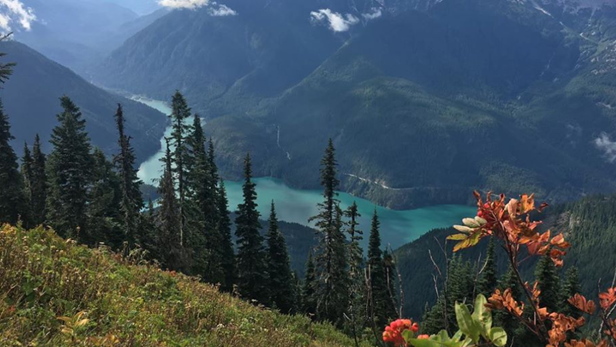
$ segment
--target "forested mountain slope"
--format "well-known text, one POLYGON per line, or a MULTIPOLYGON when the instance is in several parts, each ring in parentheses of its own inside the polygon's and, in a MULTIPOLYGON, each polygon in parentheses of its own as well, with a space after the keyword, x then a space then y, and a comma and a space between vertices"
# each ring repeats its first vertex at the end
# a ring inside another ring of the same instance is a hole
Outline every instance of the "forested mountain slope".
POLYGON ((318 158, 328 137, 333 137, 341 156, 340 167, 344 176, 343 189, 391 207, 406 208, 430 204, 467 202, 470 188, 513 192, 536 191, 539 196, 554 201, 573 199, 588 193, 616 190, 612 172, 615 105, 613 92, 616 9, 606 6, 599 9, 580 7, 579 3, 546 0, 541 2, 500 0, 388 1, 377 2, 315 1, 292 2, 239 0, 225 2, 235 15, 215 16, 212 7, 174 12, 140 32, 109 57, 96 76, 102 84, 163 98, 176 87, 185 92, 197 112, 210 119, 206 131, 213 135, 221 154, 221 168, 227 177, 239 177, 242 154, 250 150, 255 158, 255 174, 276 176, 297 187, 312 188, 319 184, 311 173, 317 172, 318 158), (344 20, 333 25, 332 12, 344 20))
MULTIPOLYGON (((565 267, 560 271, 563 275, 569 267, 577 267, 582 293, 590 297, 596 296, 599 280, 606 286, 612 281, 616 268, 616 195, 590 197, 567 204, 550 207, 539 217, 545 222, 542 228, 551 230, 554 234, 563 233, 572 246, 565 259, 565 267)), ((426 308, 431 306, 436 300, 433 275, 438 277, 438 273, 430 259, 431 254, 441 271, 445 271, 445 257, 441 248, 447 249, 448 259, 452 258, 451 250, 455 242, 446 242, 446 236, 456 233, 454 229, 442 229, 429 232, 414 242, 404 245, 395 251, 397 264, 402 276, 402 285, 408 297, 405 301, 404 311, 406 315, 420 319, 426 308)), ((469 260, 474 267, 473 272, 485 262, 487 241, 476 247, 456 253, 464 259, 469 260)), ((500 277, 504 275, 508 266, 508 261, 497 243, 497 261, 500 277)), ((534 276, 532 272, 537 259, 533 258, 523 264, 522 269, 526 278, 531 281, 534 276)))
POLYGON ((158 150, 160 145, 160 140, 167 122, 163 114, 144 105, 110 93, 92 85, 67 68, 47 58, 23 44, 16 42, 1 42, 0 51, 7 53, 6 60, 17 64, 9 81, 0 92, 6 111, 10 118, 14 137, 14 147, 19 154, 22 150, 24 142, 32 143, 36 134, 40 135, 46 153, 50 148, 48 141, 51 131, 57 124, 56 116, 61 110, 59 97, 69 95, 81 109, 87 124, 87 130, 94 144, 110 154, 115 152, 117 145, 117 132, 114 117, 118 102, 124 105, 127 131, 133 139, 137 155, 142 161, 158 150))

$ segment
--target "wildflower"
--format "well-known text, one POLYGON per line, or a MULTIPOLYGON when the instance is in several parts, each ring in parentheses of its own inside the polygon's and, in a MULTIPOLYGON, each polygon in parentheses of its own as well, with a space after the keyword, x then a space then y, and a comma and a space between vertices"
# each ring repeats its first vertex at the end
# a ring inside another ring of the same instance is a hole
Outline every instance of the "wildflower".
POLYGON ((407 346, 406 342, 403 336, 404 331, 408 330, 415 334, 419 331, 419 324, 415 323, 408 319, 398 319, 385 328, 385 330, 383 333, 383 341, 386 342, 393 343, 395 347, 407 346))

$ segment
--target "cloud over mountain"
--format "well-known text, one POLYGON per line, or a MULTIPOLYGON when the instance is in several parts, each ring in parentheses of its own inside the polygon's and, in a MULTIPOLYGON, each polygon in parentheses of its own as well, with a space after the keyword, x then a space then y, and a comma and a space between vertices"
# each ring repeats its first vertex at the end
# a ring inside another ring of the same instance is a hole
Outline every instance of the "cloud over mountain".
POLYGON ((311 12, 310 14, 313 21, 318 22, 323 22, 327 23, 330 29, 335 32, 345 32, 349 30, 351 26, 355 25, 359 23, 359 18, 351 14, 343 14, 335 12, 329 9, 320 9, 320 10, 311 12))
POLYGON ((159 3, 162 6, 170 8, 177 8, 194 9, 209 5, 210 0, 160 0, 159 3))
POLYGON ((0 31, 11 31, 13 22, 19 23, 19 27, 27 31, 31 30, 31 24, 37 19, 33 9, 25 6, 20 0, 0 0, 0 31))

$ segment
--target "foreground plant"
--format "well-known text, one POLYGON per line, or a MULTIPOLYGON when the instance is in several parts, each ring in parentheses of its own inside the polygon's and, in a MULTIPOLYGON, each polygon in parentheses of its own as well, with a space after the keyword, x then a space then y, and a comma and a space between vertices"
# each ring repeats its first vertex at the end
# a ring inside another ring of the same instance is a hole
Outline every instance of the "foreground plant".
MULTIPOLYGON (((586 324, 585 317, 576 318, 557 312, 550 312, 540 301, 539 283, 535 282, 532 286, 522 280, 519 269, 520 263, 526 259, 520 259, 522 250, 526 250, 528 256, 548 256, 558 268, 563 266, 563 259, 570 245, 561 233, 553 237, 549 230, 542 233, 537 230, 541 222, 531 220, 530 214, 542 212, 548 205, 544 203, 535 208, 534 195, 522 195, 520 199, 510 199, 508 202, 502 194, 495 200, 489 192, 484 200, 479 193, 475 192, 478 209, 477 215, 473 218, 465 218, 462 225, 454 226, 460 233, 449 236, 449 240, 459 241, 454 247, 454 252, 477 245, 485 237, 494 237, 501 242, 517 280, 524 290, 526 302, 516 300, 513 296, 510 288, 501 291, 497 289, 488 300, 487 308, 508 312, 549 347, 601 347, 616 346, 616 319, 610 318, 616 309, 616 288, 611 288, 606 292, 599 295, 601 309, 599 314, 602 324, 601 330, 605 338, 596 343, 587 339, 577 340, 569 340, 568 336, 586 324), (526 305, 530 305, 532 316, 524 314, 526 305)), ((595 314, 596 304, 577 293, 569 302, 581 312, 588 315, 595 314)))
POLYGON ((468 347, 493 345, 499 347, 505 346, 507 342, 507 334, 501 327, 492 327, 492 316, 491 312, 487 307, 487 302, 486 297, 480 294, 475 301, 475 305, 474 312, 471 314, 468 308, 465 304, 456 303, 455 308, 455 313, 459 328, 459 331, 450 337, 447 331, 443 330, 437 334, 431 336, 425 335, 416 336, 419 329, 418 323, 413 323, 409 320, 399 320, 395 321, 385 328, 383 335, 383 340, 392 344, 397 347, 406 347, 410 346, 419 347, 439 347, 443 346, 452 347, 468 347))

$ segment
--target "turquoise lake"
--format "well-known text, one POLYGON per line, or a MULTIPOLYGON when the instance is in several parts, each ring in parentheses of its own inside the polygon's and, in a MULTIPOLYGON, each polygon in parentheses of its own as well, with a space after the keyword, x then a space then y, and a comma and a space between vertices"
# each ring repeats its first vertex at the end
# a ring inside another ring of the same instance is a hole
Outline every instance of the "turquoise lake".
MULTIPOLYGON (((381 234, 384 246, 390 245, 394 249, 403 244, 414 240, 431 229, 447 227, 460 223, 462 218, 474 215, 476 211, 473 207, 461 205, 441 205, 409 210, 393 210, 379 206, 365 199, 358 198, 346 193, 340 192, 338 197, 341 202, 341 206, 344 210, 355 201, 362 216, 360 220, 360 229, 364 231, 366 241, 370 227, 370 221, 375 208, 381 222, 381 234)), ((292 188, 286 185, 280 180, 268 177, 254 178, 257 188, 259 210, 265 220, 268 216, 271 200, 275 202, 279 219, 309 226, 308 219, 317 213, 317 204, 322 201, 322 192, 318 190, 301 190, 292 188)), ((164 154, 162 150, 140 165, 139 176, 145 183, 151 183, 161 175, 162 165, 160 159, 164 154)), ((242 182, 225 181, 229 202, 229 208, 233 211, 242 200, 242 182)), ((132 99, 141 102, 166 114, 170 114, 170 107, 164 102, 136 96, 132 99)), ((161 150, 165 140, 161 139, 161 150)), ((169 128, 166 135, 170 133, 169 128)))

